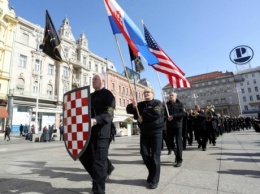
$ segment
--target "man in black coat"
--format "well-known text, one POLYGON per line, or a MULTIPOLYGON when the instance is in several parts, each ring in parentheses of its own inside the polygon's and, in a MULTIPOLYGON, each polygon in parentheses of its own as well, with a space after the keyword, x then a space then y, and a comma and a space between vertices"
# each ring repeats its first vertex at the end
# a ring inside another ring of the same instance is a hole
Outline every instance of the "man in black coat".
POLYGON ((162 131, 165 125, 164 116, 164 108, 162 104, 159 100, 154 99, 154 91, 150 88, 144 89, 144 95, 145 101, 139 102, 137 105, 136 103, 128 104, 125 111, 129 114, 133 114, 135 119, 138 120, 138 125, 140 129, 141 133, 140 140, 140 151, 144 162, 148 170, 148 174, 147 181, 151 189, 156 189, 158 185, 160 176, 160 160, 162 140, 162 131))
POLYGON ((113 119, 115 106, 115 99, 113 94, 108 90, 104 88, 105 84, 105 80, 104 76, 100 74, 96 74, 92 80, 92 84, 95 91, 91 95, 91 135, 89 143, 85 151, 79 159, 83 166, 93 179, 93 183, 92 190, 94 194, 101 194, 105 193, 105 182, 107 178, 111 173, 115 169, 111 163, 108 158, 108 153, 109 145, 111 141, 111 124, 113 119))
POLYGON ((201 148, 202 146, 202 151, 206 151, 206 147, 208 139, 208 134, 206 126, 206 117, 205 112, 201 110, 199 105, 195 105, 195 109, 193 118, 194 120, 194 130, 197 142, 198 142, 198 148, 201 148))
POLYGON ((183 121, 183 117, 187 116, 185 114, 183 104, 177 99, 177 95, 174 91, 169 94, 169 100, 166 104, 166 108, 167 108, 166 112, 167 116, 167 133, 168 143, 171 149, 173 149, 175 154, 175 161, 174 166, 176 167, 180 167, 182 163, 183 159, 182 158, 183 140, 182 135, 183 121), (176 143, 176 148, 175 145, 175 141, 176 143))

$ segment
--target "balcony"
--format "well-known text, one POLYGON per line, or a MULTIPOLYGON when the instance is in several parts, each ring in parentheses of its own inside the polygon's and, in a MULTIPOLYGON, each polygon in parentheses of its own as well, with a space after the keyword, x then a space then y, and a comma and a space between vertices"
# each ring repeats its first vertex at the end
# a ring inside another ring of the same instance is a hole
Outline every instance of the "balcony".
POLYGON ((40 75, 40 70, 33 69, 32 74, 34 75, 38 75, 36 76, 40 75))
MULTIPOLYGON (((37 94, 32 91, 17 89, 16 88, 13 92, 13 95, 19 97, 27 98, 36 99, 37 95, 37 94)), ((57 101, 57 95, 50 95, 43 93, 39 93, 39 99, 44 100, 57 101)))

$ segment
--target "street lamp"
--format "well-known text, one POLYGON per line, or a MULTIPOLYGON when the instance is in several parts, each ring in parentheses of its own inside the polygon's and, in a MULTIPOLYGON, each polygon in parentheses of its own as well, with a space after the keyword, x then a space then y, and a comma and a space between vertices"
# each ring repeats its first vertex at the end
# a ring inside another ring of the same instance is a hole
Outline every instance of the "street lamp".
POLYGON ((241 91, 240 89, 234 91, 237 93, 238 102, 239 112, 242 117, 242 109, 240 99, 240 95, 239 97, 238 92, 242 92, 241 91))
POLYGON ((34 30, 33 35, 34 36, 37 43, 36 51, 39 51, 39 67, 37 83, 37 89, 36 93, 37 91, 36 98, 36 107, 35 124, 35 133, 38 134, 39 130, 38 120, 39 98, 40 83, 41 69, 42 60, 41 57, 41 50, 39 46, 42 41, 42 32, 40 26, 38 26, 37 29, 34 30))
POLYGON ((197 100, 198 96, 196 93, 194 93, 192 98, 194 98, 194 100, 195 106, 197 103, 196 98, 197 100))

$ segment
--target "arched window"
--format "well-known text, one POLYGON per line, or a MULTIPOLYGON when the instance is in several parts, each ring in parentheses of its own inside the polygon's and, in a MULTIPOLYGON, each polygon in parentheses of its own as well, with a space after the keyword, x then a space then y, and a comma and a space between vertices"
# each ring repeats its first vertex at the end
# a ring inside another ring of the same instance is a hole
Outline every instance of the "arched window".
POLYGON ((48 95, 52 95, 53 93, 53 86, 50 84, 48 84, 47 89, 47 93, 48 95))
POLYGON ((17 82, 17 86, 16 86, 18 90, 24 90, 24 79, 22 78, 18 78, 17 82))
POLYGON ((39 90, 38 87, 38 81, 35 81, 33 85, 33 93, 37 94, 39 90))

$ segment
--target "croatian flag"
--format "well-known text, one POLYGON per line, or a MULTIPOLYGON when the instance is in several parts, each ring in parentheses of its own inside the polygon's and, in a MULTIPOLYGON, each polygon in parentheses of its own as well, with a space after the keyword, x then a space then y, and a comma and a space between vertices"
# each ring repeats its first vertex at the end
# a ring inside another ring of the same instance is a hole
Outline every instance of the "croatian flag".
POLYGON ((142 35, 141 31, 138 28, 134 23, 117 3, 115 0, 104 0, 105 6, 107 11, 113 34, 117 34, 121 33, 124 37, 131 48, 134 54, 137 55, 140 53, 150 65, 156 64, 159 62, 158 60, 149 50, 146 42, 142 35))

